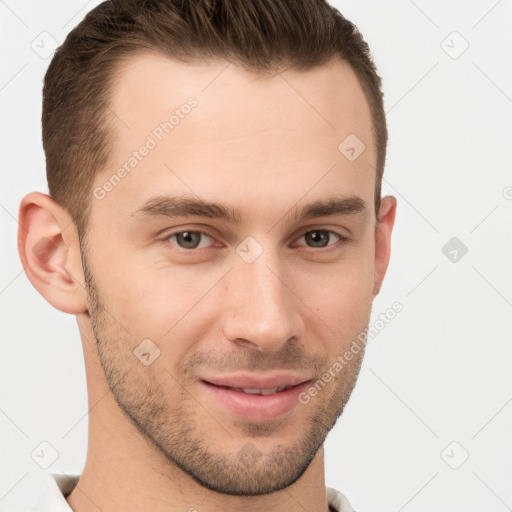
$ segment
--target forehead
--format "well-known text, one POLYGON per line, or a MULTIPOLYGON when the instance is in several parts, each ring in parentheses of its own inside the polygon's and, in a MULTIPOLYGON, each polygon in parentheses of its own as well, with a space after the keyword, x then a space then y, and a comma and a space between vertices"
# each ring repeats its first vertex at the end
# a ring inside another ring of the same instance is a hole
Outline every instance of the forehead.
POLYGON ((258 75, 226 62, 198 62, 186 64, 156 53, 145 52, 124 58, 117 67, 111 96, 112 112, 120 117, 120 123, 115 123, 119 135, 128 134, 122 129, 123 121, 129 127, 134 125, 151 127, 144 122, 165 119, 190 96, 197 97, 201 107, 194 112, 196 121, 209 121, 203 127, 202 135, 213 135, 216 140, 222 135, 215 131, 219 126, 225 131, 235 126, 240 136, 255 128, 297 128, 298 121, 308 121, 310 125, 302 125, 302 131, 336 131, 340 137, 348 129, 358 133, 360 138, 368 140, 367 132, 371 127, 371 116, 365 96, 354 71, 347 62, 337 59, 305 71, 290 69, 258 75))
POLYGON ((124 60, 116 71, 109 108, 114 139, 109 166, 94 181, 100 185, 122 166, 128 171, 109 196, 109 201, 133 210, 152 194, 190 193, 208 200, 218 200, 219 195, 236 202, 261 193, 271 202, 273 193, 288 193, 296 201, 317 183, 316 191, 331 191, 362 196, 371 205, 374 187, 376 154, 373 141, 371 114, 363 91, 354 72, 346 62, 336 59, 306 71, 290 69, 265 75, 257 75, 225 62, 182 63, 158 54, 148 53, 131 56, 124 60), (132 156, 141 146, 153 146, 142 158, 132 156), (356 160, 342 151, 353 147, 357 153, 365 149, 356 160), (237 186, 226 189, 226 182, 237 186), (131 159, 134 165, 126 165, 131 159))

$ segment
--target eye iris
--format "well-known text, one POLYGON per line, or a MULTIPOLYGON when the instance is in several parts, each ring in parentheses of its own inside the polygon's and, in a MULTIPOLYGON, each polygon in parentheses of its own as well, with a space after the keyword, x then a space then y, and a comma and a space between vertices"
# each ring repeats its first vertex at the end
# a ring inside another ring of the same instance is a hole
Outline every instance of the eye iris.
POLYGON ((322 245, 315 245, 313 246, 320 247, 324 247, 328 244, 329 238, 329 233, 324 231, 312 231, 310 232, 309 232, 305 235, 305 239, 313 242, 313 244, 317 244, 319 243, 322 245))
MULTIPOLYGON (((175 234, 177 243, 184 248, 192 249, 197 247, 200 242, 201 233, 193 231, 186 231, 175 234)), ((330 234, 326 231, 310 231, 305 236, 306 241, 316 247, 323 247, 327 246, 330 239, 330 234)))
POLYGON ((186 231, 181 233, 176 234, 176 239, 179 245, 185 248, 195 248, 199 245, 200 239, 200 232, 192 232, 186 231), (183 241, 185 245, 182 244, 183 241))

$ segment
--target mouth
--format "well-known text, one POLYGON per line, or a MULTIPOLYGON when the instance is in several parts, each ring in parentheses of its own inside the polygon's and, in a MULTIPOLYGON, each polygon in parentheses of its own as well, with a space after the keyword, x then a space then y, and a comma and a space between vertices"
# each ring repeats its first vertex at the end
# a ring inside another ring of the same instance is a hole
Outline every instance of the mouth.
POLYGON ((282 375, 264 379, 252 377, 247 376, 201 380, 201 384, 210 397, 214 398, 214 402, 225 411, 245 420, 257 422, 270 421, 278 418, 286 413, 290 413, 296 406, 300 405, 299 396, 309 385, 310 379, 282 375))
POLYGON ((280 392, 290 389, 296 386, 290 385, 279 386, 279 387, 259 389, 257 388, 245 388, 239 387, 221 386, 217 386, 217 387, 253 395, 273 395, 280 392))

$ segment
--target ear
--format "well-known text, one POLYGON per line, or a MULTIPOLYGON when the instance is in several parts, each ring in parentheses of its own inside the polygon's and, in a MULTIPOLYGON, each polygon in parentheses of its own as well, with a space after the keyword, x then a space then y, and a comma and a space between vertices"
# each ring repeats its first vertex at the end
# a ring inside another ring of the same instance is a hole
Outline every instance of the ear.
POLYGON ((26 275, 37 290, 52 306, 64 312, 75 315, 87 312, 86 302, 87 296, 85 288, 78 236, 75 226, 69 214, 48 195, 37 192, 33 192, 24 197, 21 202, 19 211, 18 250, 26 275))
POLYGON ((376 296, 380 291, 389 262, 391 246, 391 235, 394 224, 396 213, 396 208, 397 202, 395 197, 391 196, 382 197, 376 228, 375 239, 375 264, 374 287, 374 296, 376 296))

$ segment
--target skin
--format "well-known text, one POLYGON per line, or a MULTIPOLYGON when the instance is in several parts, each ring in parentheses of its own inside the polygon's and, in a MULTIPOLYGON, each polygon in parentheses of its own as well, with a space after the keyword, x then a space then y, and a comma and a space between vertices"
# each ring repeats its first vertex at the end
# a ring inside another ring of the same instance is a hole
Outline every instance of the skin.
POLYGON ((83 345, 89 401, 89 435, 87 460, 79 483, 66 500, 75 511, 185 511, 328 511, 324 474, 323 440, 338 419, 358 377, 363 349, 306 405, 299 403, 275 420, 244 420, 225 408, 209 394, 200 380, 241 370, 260 375, 281 368, 318 380, 368 325, 373 298, 379 292, 388 263, 397 200, 386 196, 377 217, 374 207, 376 151, 372 140, 370 110, 353 70, 340 59, 307 71, 290 70, 261 78, 226 63, 180 64, 158 54, 133 55, 119 69, 111 101, 114 143, 109 164, 96 176, 94 187, 101 187, 143 142, 156 126, 193 95, 199 104, 123 179, 102 200, 91 196, 91 213, 82 262, 79 239, 69 214, 48 196, 34 191, 21 200, 19 250, 28 278, 53 307, 76 316, 83 345), (179 194, 236 208, 244 217, 241 223, 195 215, 174 218, 136 213, 149 198, 179 194), (294 209, 333 197, 358 197, 364 205, 362 211, 297 220, 293 218, 294 209), (367 148, 355 161, 349 161, 337 148, 348 134, 356 134, 367 148), (146 338, 159 348, 161 354, 147 367, 133 353, 146 338), (235 251, 251 235, 263 252, 249 264, 235 251), (172 233, 196 230, 206 233, 186 240, 172 233))

